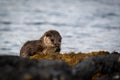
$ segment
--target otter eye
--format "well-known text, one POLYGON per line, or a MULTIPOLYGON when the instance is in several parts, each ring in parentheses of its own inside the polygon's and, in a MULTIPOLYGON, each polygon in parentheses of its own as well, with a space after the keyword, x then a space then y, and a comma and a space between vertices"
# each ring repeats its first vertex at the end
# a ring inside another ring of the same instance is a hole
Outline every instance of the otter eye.
POLYGON ((46 34, 46 37, 50 37, 51 35, 50 34, 46 34))
POLYGON ((59 39, 59 42, 61 42, 61 39, 59 39))
POLYGON ((51 39, 52 42, 54 42, 54 39, 51 39))

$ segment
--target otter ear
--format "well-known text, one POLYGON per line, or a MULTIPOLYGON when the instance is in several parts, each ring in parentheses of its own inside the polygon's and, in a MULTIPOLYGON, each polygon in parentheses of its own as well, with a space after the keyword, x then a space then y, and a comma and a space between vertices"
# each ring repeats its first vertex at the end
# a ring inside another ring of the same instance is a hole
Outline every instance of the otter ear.
POLYGON ((46 34, 46 37, 51 37, 51 35, 50 34, 46 34))

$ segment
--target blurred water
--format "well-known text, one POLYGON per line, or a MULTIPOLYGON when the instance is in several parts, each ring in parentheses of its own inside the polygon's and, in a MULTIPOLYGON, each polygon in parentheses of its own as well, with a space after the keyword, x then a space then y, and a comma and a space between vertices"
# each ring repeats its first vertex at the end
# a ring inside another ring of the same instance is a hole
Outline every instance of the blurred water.
POLYGON ((63 38, 62 47, 62 51, 60 52, 72 52, 70 51, 79 52, 88 52, 101 50, 112 51, 116 51, 120 52, 120 0, 0 0, 0 54, 8 54, 19 55, 19 52, 22 45, 28 40, 39 39, 42 34, 46 31, 50 29, 54 29, 58 30, 61 34, 63 38))

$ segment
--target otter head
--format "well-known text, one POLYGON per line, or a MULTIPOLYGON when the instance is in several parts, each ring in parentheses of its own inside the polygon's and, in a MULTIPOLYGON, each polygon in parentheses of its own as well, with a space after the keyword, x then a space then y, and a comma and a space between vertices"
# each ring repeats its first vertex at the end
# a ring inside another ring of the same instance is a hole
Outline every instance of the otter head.
POLYGON ((45 32, 42 38, 44 40, 42 40, 44 44, 44 46, 49 48, 51 47, 58 48, 56 47, 60 48, 61 46, 61 42, 62 38, 59 32, 55 30, 50 30, 46 32, 45 32))

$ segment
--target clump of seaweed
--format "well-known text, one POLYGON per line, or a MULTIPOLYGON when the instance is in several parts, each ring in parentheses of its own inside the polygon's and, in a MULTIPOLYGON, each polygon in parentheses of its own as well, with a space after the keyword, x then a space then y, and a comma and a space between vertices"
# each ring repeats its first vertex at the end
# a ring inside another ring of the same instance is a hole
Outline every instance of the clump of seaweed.
MULTIPOLYGON (((114 62, 116 62, 118 56, 119 56, 119 53, 114 51, 114 52, 111 53, 107 51, 96 51, 96 52, 82 53, 82 52, 75 53, 76 52, 64 53, 62 54, 62 53, 50 53, 50 54, 43 54, 41 53, 41 54, 36 54, 36 55, 30 57, 30 59, 41 59, 42 60, 42 59, 45 59, 45 60, 61 60, 61 61, 65 61, 70 66, 73 67, 73 70, 75 70, 75 76, 74 77, 75 80, 80 80, 81 79, 81 80, 98 80, 99 78, 100 80, 109 80, 110 79, 110 77, 108 77, 109 76, 109 74, 113 75, 111 77, 113 77, 115 75, 115 76, 118 75, 119 73, 116 72, 120 72, 118 70, 119 65, 118 65, 119 63, 116 63, 114 64, 114 62), (117 66, 117 67, 114 67, 114 66, 117 66), (115 69, 115 70, 112 70, 112 69, 115 69), (110 70, 112 71, 110 72, 110 70), (117 71, 114 71, 117 70, 117 71), (118 54, 118 56, 117 55, 118 54), (111 68, 113 68, 111 69, 111 68), (108 73, 110 73, 108 74, 108 73), (114 73, 113 72, 114 72, 114 73), (113 73, 113 74, 112 73, 113 73)), ((120 61, 120 58, 118 58, 118 62, 120 61)))
POLYGON ((38 59, 51 60, 60 60, 64 61, 68 63, 68 65, 73 66, 74 66, 78 63, 82 61, 82 60, 93 56, 100 55, 104 55, 111 54, 109 52, 105 51, 100 51, 96 52, 84 53, 79 52, 77 53, 72 52, 68 53, 62 53, 64 54, 60 53, 54 53, 44 54, 40 53, 42 54, 38 54, 31 56, 30 55, 30 59, 38 59))

